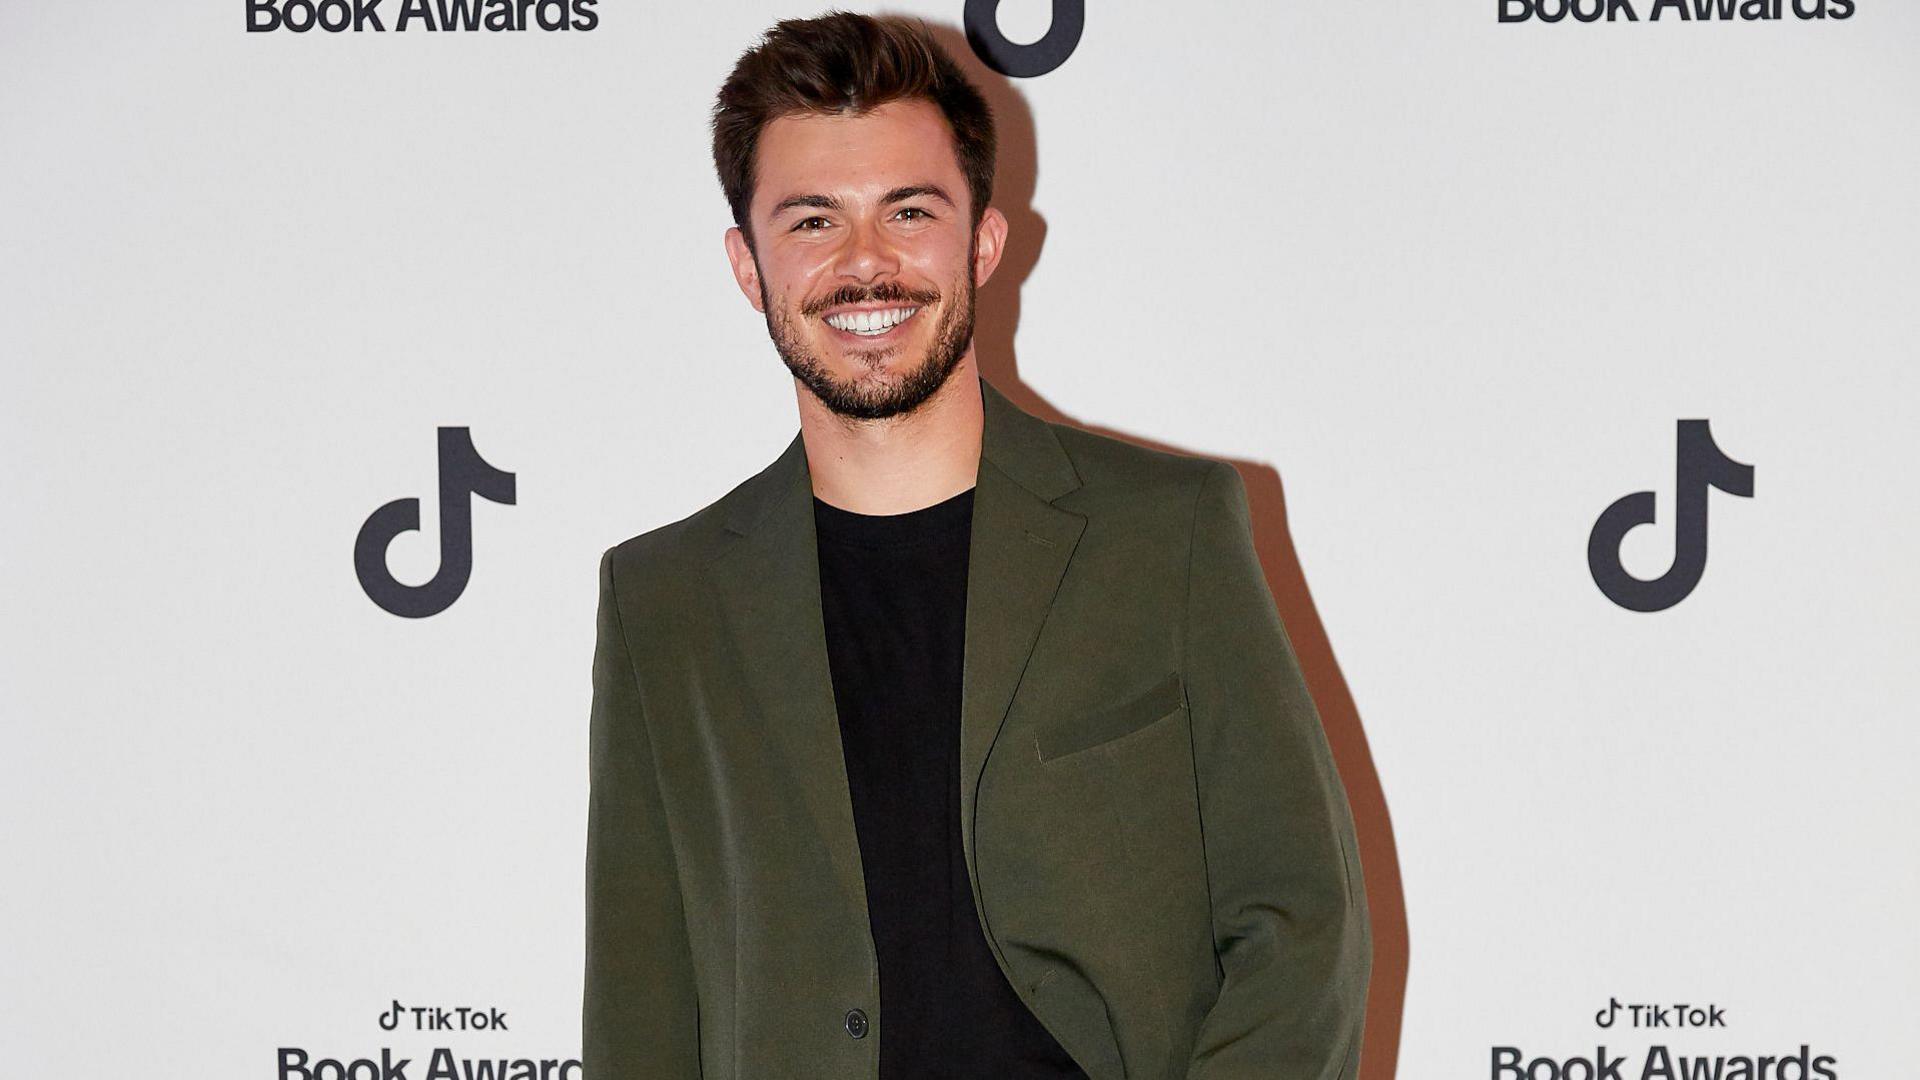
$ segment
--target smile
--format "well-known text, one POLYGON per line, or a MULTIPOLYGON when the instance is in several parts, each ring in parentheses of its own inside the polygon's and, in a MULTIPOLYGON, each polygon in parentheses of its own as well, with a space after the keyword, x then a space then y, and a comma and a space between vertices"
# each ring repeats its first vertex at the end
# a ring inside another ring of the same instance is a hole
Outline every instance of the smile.
POLYGON ((844 312, 825 316, 824 321, 830 326, 838 330, 864 337, 882 336, 910 318, 920 309, 916 307, 902 307, 881 310, 844 312))

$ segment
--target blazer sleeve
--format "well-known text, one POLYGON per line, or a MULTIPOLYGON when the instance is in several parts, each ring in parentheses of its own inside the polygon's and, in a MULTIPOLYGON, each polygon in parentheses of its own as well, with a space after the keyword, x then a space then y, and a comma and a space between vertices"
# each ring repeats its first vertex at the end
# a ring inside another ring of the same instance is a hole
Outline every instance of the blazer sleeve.
POLYGON ((1190 566, 1185 663, 1215 951, 1223 977, 1217 999, 1202 1021, 1186 1075, 1192 1080, 1354 1080, 1357 1072, 1371 962, 1371 935, 1352 818, 1323 730, 1256 556, 1244 483, 1231 465, 1216 461, 1201 482, 1196 500, 1190 566))
POLYGON ((585 974, 583 1000, 582 1061, 584 1075, 599 1080, 678 1080, 700 1076, 697 995, 676 866, 636 676, 617 603, 610 550, 600 560, 597 637, 593 661, 589 751, 590 786, 585 867, 585 974))

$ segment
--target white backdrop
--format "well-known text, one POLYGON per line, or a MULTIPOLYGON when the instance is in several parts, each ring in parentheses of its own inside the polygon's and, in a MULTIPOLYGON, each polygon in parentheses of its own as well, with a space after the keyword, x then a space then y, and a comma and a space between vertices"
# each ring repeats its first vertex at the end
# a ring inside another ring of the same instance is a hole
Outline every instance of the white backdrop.
MULTIPOLYGON (((1864 0, 1847 20, 1657 21, 1500 24, 1495 0, 1183 4, 1092 2, 1078 50, 1046 76, 989 80, 1007 144, 1000 199, 1016 228, 1015 255, 981 301, 985 374, 1042 415, 1241 464, 1261 517, 1261 545, 1355 799, 1379 942, 1365 1076, 1487 1077, 1493 1046, 1550 1056, 1644 1055, 1828 1055, 1847 1080, 1909 1077, 1920 982, 1916 570, 1920 123, 1920 6, 1864 0), (1672 558, 1676 420, 1710 417, 1719 447, 1756 470, 1753 498, 1712 493, 1709 567, 1692 595, 1664 612, 1631 613, 1603 597, 1585 565, 1588 529, 1616 497, 1653 489, 1659 521, 1628 534, 1625 567, 1651 578, 1672 558), (1698 1032, 1595 1026, 1608 1002, 1719 1004, 1727 1026, 1698 1032)), ((0 2, 0 715, 1 1071, 13 1076, 276 1077, 280 1047, 322 1058, 485 1059, 578 1057, 589 659, 597 556, 609 544, 694 511, 773 458, 797 429, 792 384, 728 275, 705 122, 734 56, 792 6, 599 2, 590 32, 454 33, 388 32, 246 33, 244 0, 0 2), (518 478, 515 504, 475 501, 473 579, 444 613, 404 620, 374 606, 350 557, 360 523, 390 499, 421 497, 427 523, 391 546, 394 575, 424 582, 438 565, 435 428, 467 425, 482 457, 518 478), (503 1010, 507 1031, 383 1029, 393 1005, 503 1010)), ((1045 30, 1046 2, 1006 0, 1001 25, 1017 41, 1045 30)), ((945 27, 960 49, 961 0, 899 6, 945 27)))

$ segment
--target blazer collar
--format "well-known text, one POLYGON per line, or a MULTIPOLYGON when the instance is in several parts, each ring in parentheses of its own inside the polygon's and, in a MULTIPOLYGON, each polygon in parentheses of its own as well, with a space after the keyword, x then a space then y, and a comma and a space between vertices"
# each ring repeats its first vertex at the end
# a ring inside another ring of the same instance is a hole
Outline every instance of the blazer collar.
MULTIPOLYGON (((815 854, 832 869, 851 906, 865 914, 864 888, 824 633, 811 484, 802 437, 797 434, 777 460, 735 491, 724 521, 735 539, 722 547, 707 570, 759 711, 752 719, 775 752, 771 766, 797 790, 815 854)), ((1086 524, 1086 518, 1052 504, 1082 482, 1049 425, 1010 402, 982 377, 983 446, 976 480, 970 541, 959 756, 962 838, 970 872, 973 868, 975 800, 981 771, 1009 711, 1058 588, 1086 524)))
MULTIPOLYGON (((1081 479, 1045 421, 1019 408, 983 377, 977 377, 983 408, 982 457, 1036 497, 1050 503, 1081 485, 1081 479)), ((727 511, 726 528, 737 535, 747 536, 785 498, 811 497, 812 489, 802 433, 796 433, 776 460, 743 485, 727 511)))

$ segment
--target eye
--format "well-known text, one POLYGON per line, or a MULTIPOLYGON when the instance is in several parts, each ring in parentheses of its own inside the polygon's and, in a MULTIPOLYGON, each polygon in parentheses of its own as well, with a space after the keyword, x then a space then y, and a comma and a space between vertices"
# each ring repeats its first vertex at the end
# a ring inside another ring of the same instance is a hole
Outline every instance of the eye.
POLYGON ((897 216, 913 214, 918 217, 908 218, 904 220, 920 220, 931 219, 932 215, 927 211, 920 207, 905 207, 899 211, 897 216))
POLYGON ((829 224, 826 218, 815 216, 804 219, 794 226, 792 231, 820 231, 814 227, 815 223, 821 226, 829 224))

